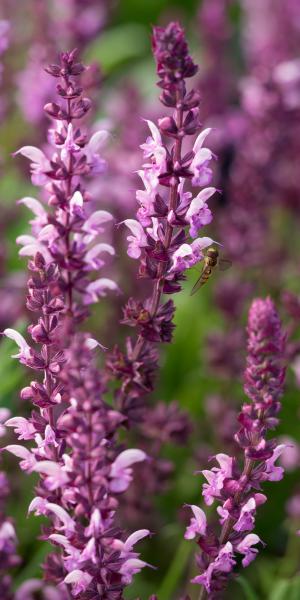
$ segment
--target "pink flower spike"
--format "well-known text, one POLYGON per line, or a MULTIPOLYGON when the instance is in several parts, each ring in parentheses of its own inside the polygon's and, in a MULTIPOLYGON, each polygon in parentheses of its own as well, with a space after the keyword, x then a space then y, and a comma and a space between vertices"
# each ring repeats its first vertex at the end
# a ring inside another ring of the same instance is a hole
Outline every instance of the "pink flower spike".
POLYGON ((69 573, 64 579, 64 583, 72 585, 72 592, 75 597, 82 593, 87 589, 93 578, 90 574, 79 569, 75 569, 69 573))
POLYGON ((132 480, 132 470, 131 465, 146 460, 147 456, 142 450, 136 449, 129 449, 120 453, 111 466, 110 474, 111 480, 110 487, 111 491, 119 493, 125 491, 128 487, 132 480))
POLYGON ((13 355, 12 354, 12 358, 18 358, 22 361, 23 360, 25 361, 31 358, 31 349, 22 335, 17 331, 13 329, 9 328, 8 328, 4 330, 3 334, 10 339, 11 339, 17 344, 19 348, 19 352, 17 354, 13 355))
POLYGON ((36 431, 35 427, 24 417, 14 417, 6 420, 5 426, 9 427, 13 427, 16 434, 19 440, 26 440, 33 439, 34 435, 36 431))
POLYGON ((194 515, 191 519, 190 524, 187 528, 184 536, 186 540, 187 539, 194 539, 198 533, 200 535, 205 535, 206 531, 207 523, 206 516, 204 512, 201 508, 196 505, 190 505, 194 515))

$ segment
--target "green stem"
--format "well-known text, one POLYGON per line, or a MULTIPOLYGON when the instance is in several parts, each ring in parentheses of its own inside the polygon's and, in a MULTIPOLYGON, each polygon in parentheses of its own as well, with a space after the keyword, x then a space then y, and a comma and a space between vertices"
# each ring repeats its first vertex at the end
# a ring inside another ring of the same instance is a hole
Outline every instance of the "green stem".
POLYGON ((159 600, 169 600, 174 597, 174 595, 177 590, 184 571, 188 564, 190 557, 193 552, 193 545, 186 541, 187 540, 182 540, 178 547, 177 551, 173 559, 165 577, 158 591, 158 596, 159 600))

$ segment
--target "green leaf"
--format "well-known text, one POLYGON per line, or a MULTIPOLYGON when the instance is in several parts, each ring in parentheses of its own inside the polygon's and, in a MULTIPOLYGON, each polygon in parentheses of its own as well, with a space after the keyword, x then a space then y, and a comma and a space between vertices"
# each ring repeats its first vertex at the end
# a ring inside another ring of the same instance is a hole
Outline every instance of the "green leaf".
POLYGON ((239 575, 239 576, 236 580, 236 581, 242 588, 244 592, 246 600, 259 600, 258 597, 247 579, 243 576, 239 575))
POLYGON ((269 600, 290 600, 291 597, 289 591, 290 591, 291 581, 289 580, 278 580, 275 584, 269 596, 269 600))
POLYGON ((180 581, 186 568, 189 561, 190 556, 194 550, 194 545, 183 540, 179 545, 176 553, 168 571, 158 591, 158 596, 159 600, 170 600, 174 595, 179 586, 180 581))
POLYGON ((41 569, 41 565, 49 552, 54 549, 46 542, 41 542, 37 547, 35 552, 33 552, 28 563, 26 565, 14 578, 14 584, 15 588, 28 579, 35 578, 39 578, 42 576, 41 569))

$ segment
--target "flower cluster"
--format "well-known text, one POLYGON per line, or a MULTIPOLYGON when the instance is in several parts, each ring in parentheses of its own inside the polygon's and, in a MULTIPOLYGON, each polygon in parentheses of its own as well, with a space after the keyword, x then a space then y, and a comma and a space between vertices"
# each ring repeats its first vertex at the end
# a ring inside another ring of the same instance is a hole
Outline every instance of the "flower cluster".
POLYGON ((255 557, 258 551, 256 545, 262 541, 253 531, 255 524, 256 509, 268 499, 261 492, 261 484, 266 481, 279 481, 283 475, 283 468, 275 463, 285 448, 285 444, 276 444, 276 439, 266 439, 267 431, 274 428, 278 422, 277 415, 280 409, 280 400, 283 390, 285 370, 282 364, 284 348, 284 337, 278 315, 271 300, 254 300, 250 309, 248 324, 248 355, 245 373, 245 392, 252 402, 244 404, 238 418, 240 428, 234 437, 243 453, 244 460, 242 469, 236 457, 221 453, 216 455, 215 459, 218 465, 209 470, 202 471, 206 481, 203 486, 203 496, 206 504, 211 505, 216 499, 219 503, 217 510, 222 528, 220 535, 216 535, 207 523, 206 515, 200 507, 193 505, 192 510, 194 515, 185 534, 186 539, 198 538, 197 542, 203 553, 197 559, 197 563, 202 572, 193 579, 194 583, 202 585, 211 598, 223 588, 236 563, 237 555, 243 555, 242 563, 245 568, 255 557))
POLYGON ((37 488, 37 494, 29 506, 29 510, 52 518, 52 526, 44 531, 44 538, 63 548, 63 554, 50 554, 45 565, 45 572, 48 579, 57 583, 64 583, 72 587, 72 594, 81 598, 104 597, 113 600, 121 598, 123 588, 145 564, 132 549, 134 543, 150 532, 141 529, 123 542, 119 531, 113 523, 118 502, 114 495, 126 491, 132 479, 132 464, 146 459, 145 452, 133 449, 120 451, 112 444, 115 431, 122 421, 122 416, 105 405, 102 399, 102 389, 98 371, 93 365, 91 350, 95 345, 94 340, 79 334, 74 336, 73 345, 64 353, 56 349, 60 320, 58 316, 63 304, 58 297, 50 297, 50 285, 56 282, 52 264, 46 267, 42 255, 37 254, 31 266, 34 276, 29 282, 30 295, 27 304, 31 310, 42 311, 45 316, 30 331, 34 342, 42 343, 41 351, 31 348, 23 338, 13 330, 6 330, 5 334, 18 342, 20 350, 17 356, 22 363, 33 369, 44 372, 44 382, 32 382, 30 387, 24 388, 21 395, 40 408, 40 412, 33 411, 30 418, 14 417, 6 421, 6 426, 14 428, 19 440, 32 440, 36 445, 30 449, 20 444, 9 444, 5 449, 21 459, 20 466, 24 471, 40 473, 41 478, 37 488), (71 397, 69 406, 64 403, 66 391, 71 397), (65 369, 60 370, 67 359, 65 369))
POLYGON ((39 514, 55 515, 61 524, 51 533, 47 532, 47 539, 63 549, 63 562, 54 554, 49 555, 45 567, 45 572, 49 579, 58 582, 63 581, 72 586, 73 595, 82 598, 105 598, 113 600, 121 598, 124 587, 130 583, 134 574, 141 570, 146 564, 133 549, 133 545, 150 533, 145 529, 137 531, 125 540, 122 531, 116 526, 115 517, 119 494, 126 491, 132 479, 132 465, 146 459, 145 452, 136 449, 120 450, 116 444, 115 435, 118 428, 123 419, 119 413, 113 410, 104 403, 101 377, 94 364, 89 339, 85 334, 78 334, 74 339, 69 350, 70 358, 63 376, 71 394, 71 406, 58 418, 58 428, 64 432, 66 445, 73 450, 69 459, 68 480, 61 489, 60 500, 45 498, 39 495, 33 500, 29 508, 39 514))
POLYGON ((141 147, 146 161, 138 172, 145 189, 135 192, 138 203, 137 220, 127 218, 124 223, 130 232, 128 238, 128 256, 140 260, 139 277, 152 280, 153 294, 143 302, 130 299, 124 310, 124 322, 138 329, 137 341, 128 340, 126 354, 117 349, 110 355, 107 366, 114 377, 118 377, 123 382, 118 394, 119 407, 130 419, 135 418, 145 393, 153 388, 153 377, 157 359, 153 342, 170 342, 172 338, 174 306, 173 301, 162 302, 162 294, 172 294, 180 291, 185 271, 203 259, 205 248, 213 243, 210 237, 198 237, 200 229, 212 221, 212 214, 207 203, 216 191, 215 187, 205 187, 195 197, 183 187, 188 180, 195 186, 209 186, 212 176, 211 161, 214 154, 203 144, 211 129, 205 129, 199 133, 199 94, 193 90, 187 92, 185 79, 194 76, 198 69, 189 54, 183 30, 177 23, 171 23, 165 28, 153 28, 153 50, 159 77, 158 86, 163 89, 160 98, 162 103, 172 110, 172 116, 166 116, 158 120, 158 125, 148 120, 150 135, 141 147), (196 136, 192 151, 184 147, 190 136, 196 136))
POLYGON ((23 198, 20 202, 28 207, 34 214, 34 218, 31 222, 32 235, 22 235, 16 241, 22 245, 20 256, 34 256, 37 252, 41 253, 47 263, 53 261, 59 266, 59 285, 62 293, 66 299, 66 309, 75 321, 81 320, 87 314, 86 305, 95 302, 109 290, 117 291, 118 287, 115 282, 104 277, 91 280, 91 274, 103 267, 106 255, 114 255, 114 248, 110 244, 98 242, 99 233, 103 232, 103 226, 114 219, 109 212, 102 210, 91 212, 87 205, 91 197, 84 187, 84 183, 87 177, 101 174, 107 166, 100 152, 109 134, 105 131, 97 131, 90 139, 73 123, 83 118, 90 109, 90 100, 82 96, 83 91, 77 80, 86 68, 81 63, 76 61, 76 52, 61 54, 61 64, 48 67, 47 72, 58 80, 57 90, 61 103, 53 102, 45 105, 45 112, 54 120, 55 126, 49 130, 49 141, 55 150, 45 153, 38 148, 30 146, 24 146, 17 152, 30 160, 31 178, 34 185, 41 186, 46 190, 51 211, 47 210, 43 203, 34 198, 23 198))
POLYGON ((103 224, 113 219, 107 211, 88 212, 86 204, 90 197, 84 189, 84 178, 92 174, 101 174, 106 164, 97 152, 108 135, 103 131, 95 133, 90 140, 72 123, 86 114, 90 105, 76 79, 85 68, 76 61, 76 52, 61 55, 61 65, 52 65, 47 69, 51 75, 59 79, 57 90, 61 100, 59 104, 54 102, 44 108, 56 120, 56 127, 49 132, 50 141, 56 146, 56 152, 49 157, 36 147, 24 146, 19 152, 31 160, 32 183, 45 187, 48 197, 48 209, 35 198, 24 198, 21 202, 31 209, 36 217, 31 222, 33 236, 22 236, 17 240, 22 244, 21 255, 30 256, 29 267, 31 274, 28 284, 27 308, 37 314, 37 321, 28 327, 33 342, 29 345, 22 335, 13 329, 5 329, 4 334, 15 341, 20 350, 15 356, 24 365, 42 375, 42 380, 34 381, 20 392, 23 400, 30 400, 35 408, 29 417, 14 417, 6 421, 6 426, 14 429, 19 440, 31 441, 31 448, 18 444, 8 444, 5 449, 21 459, 20 468, 29 473, 36 471, 40 476, 35 496, 28 510, 49 517, 50 525, 43 529, 43 538, 60 548, 61 552, 48 555, 44 569, 47 579, 58 584, 62 590, 82 599, 101 598, 121 600, 124 588, 146 564, 133 549, 134 544, 150 533, 147 529, 139 530, 126 539, 114 522, 118 495, 126 491, 133 477, 133 465, 146 459, 143 450, 118 448, 116 433, 125 418, 104 403, 102 378, 94 366, 92 352, 100 344, 87 334, 76 333, 76 324, 86 316, 85 305, 95 301, 109 288, 118 289, 114 282, 106 278, 90 280, 90 273, 103 267, 102 253, 114 254, 113 246, 96 241, 103 224))

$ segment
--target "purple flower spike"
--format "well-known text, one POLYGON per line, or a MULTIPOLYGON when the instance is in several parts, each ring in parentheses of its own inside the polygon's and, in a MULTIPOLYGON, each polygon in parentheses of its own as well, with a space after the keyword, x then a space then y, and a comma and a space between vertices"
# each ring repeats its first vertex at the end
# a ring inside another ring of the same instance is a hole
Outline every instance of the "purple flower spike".
MULTIPOLYGON (((90 211, 87 206, 92 197, 85 189, 86 176, 101 175, 106 165, 102 155, 102 147, 108 136, 106 131, 98 131, 89 138, 79 122, 90 109, 90 101, 84 97, 77 78, 86 70, 74 52, 61 53, 60 64, 51 65, 45 70, 57 80, 58 101, 46 104, 45 110, 54 122, 48 136, 51 148, 44 154, 39 148, 24 146, 17 152, 29 159, 32 183, 44 187, 41 201, 27 196, 20 201, 34 214, 31 221, 32 235, 21 235, 17 241, 22 247, 19 255, 30 256, 27 307, 37 318, 27 329, 31 341, 13 329, 5 329, 4 334, 17 345, 18 351, 13 356, 36 373, 36 378, 21 393, 22 400, 31 401, 34 408, 29 417, 10 417, 5 411, 0 416, 14 431, 20 443, 8 444, 4 449, 20 459, 20 468, 28 473, 34 472, 39 475, 39 481, 28 511, 48 518, 48 526, 43 531, 43 538, 55 546, 56 551, 47 556, 44 566, 44 578, 56 584, 58 591, 57 600, 68 598, 122 600, 124 589, 146 564, 132 546, 148 534, 149 530, 139 530, 128 537, 117 525, 116 515, 120 496, 132 482, 136 463, 145 461, 146 453, 140 449, 121 449, 118 442, 118 430, 125 420, 124 415, 108 406, 103 399, 104 387, 102 376, 94 365, 95 348, 105 348, 88 333, 79 333, 76 326, 89 314, 86 307, 111 291, 118 291, 117 283, 98 274, 105 264, 105 257, 114 255, 114 247, 98 239, 107 224, 114 219, 106 210, 90 211)), ((0 545, 7 538, 12 548, 12 525, 7 525, 2 531, 0 514, 0 545)), ((26 581, 28 593, 42 590, 39 584, 26 581)), ((161 335, 167 335, 169 330, 160 325, 161 335)), ((159 320, 169 319, 164 313, 159 320)))
POLYGON ((226 586, 230 574, 233 570, 239 555, 243 555, 242 564, 245 568, 254 560, 258 552, 256 545, 262 540, 253 532, 257 508, 267 500, 266 496, 258 491, 264 481, 279 481, 283 476, 283 466, 275 464, 286 446, 266 437, 267 431, 275 427, 278 421, 277 415, 280 409, 280 400, 283 390, 285 371, 283 364, 285 336, 282 331, 278 315, 271 298, 254 300, 249 311, 248 324, 248 353, 245 374, 245 392, 252 403, 244 404, 238 418, 240 429, 234 436, 244 457, 242 462, 239 457, 231 457, 225 454, 217 454, 215 458, 218 465, 202 472, 207 482, 203 484, 203 496, 206 504, 212 505, 216 500, 219 504, 217 511, 222 529, 217 535, 206 522, 205 515, 199 507, 192 507, 195 516, 186 532, 185 537, 190 540, 197 536, 197 542, 203 552, 196 561, 203 571, 191 581, 204 587, 200 598, 212 597, 226 586))
POLYGON ((151 296, 141 303, 131 298, 125 308, 123 322, 137 329, 136 339, 129 341, 124 352, 117 348, 108 356, 107 369, 112 379, 118 378, 122 382, 116 395, 119 408, 129 421, 141 420, 144 407, 144 396, 153 389, 155 371, 157 367, 156 349, 152 345, 157 342, 168 342, 172 341, 174 305, 171 300, 164 303, 162 295, 178 293, 187 270, 203 260, 206 248, 214 242, 210 237, 201 235, 203 227, 212 222, 212 213, 207 203, 217 189, 207 186, 194 196, 184 188, 188 182, 201 187, 210 184, 212 171, 209 166, 214 154, 203 145, 211 129, 201 130, 199 118, 199 94, 194 90, 187 92, 186 80, 196 74, 198 68, 191 58, 183 29, 178 23, 171 22, 166 28, 154 27, 152 43, 159 79, 158 86, 162 89, 160 101, 171 110, 171 114, 158 119, 157 124, 146 119, 149 135, 141 146, 144 162, 138 172, 143 188, 136 191, 138 206, 135 219, 125 219, 123 223, 127 229, 128 255, 139 262, 139 277, 149 279, 152 285, 151 296), (189 136, 194 136, 193 150, 185 154, 183 147, 189 136))

